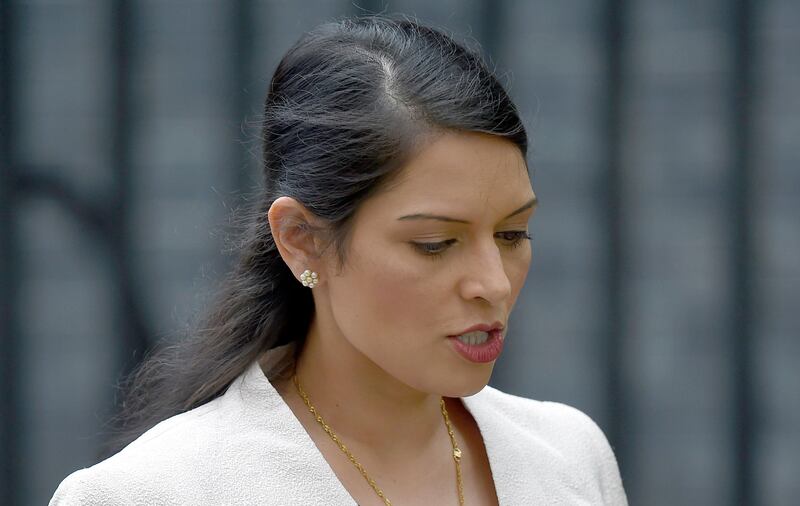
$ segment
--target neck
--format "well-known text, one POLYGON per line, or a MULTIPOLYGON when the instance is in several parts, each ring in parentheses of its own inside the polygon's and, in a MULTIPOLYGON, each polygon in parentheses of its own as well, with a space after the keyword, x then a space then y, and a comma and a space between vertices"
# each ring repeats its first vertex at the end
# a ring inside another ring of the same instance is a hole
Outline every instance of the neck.
MULTIPOLYGON (((335 335, 322 335, 315 319, 312 324, 303 349, 297 361, 296 374, 301 387, 318 413, 347 446, 367 447, 375 456, 396 460, 405 455, 418 457, 433 448, 439 447, 447 436, 440 405, 440 396, 417 390, 401 382, 380 368, 342 337, 335 335)), ((298 395, 295 385, 290 381, 288 388, 291 394, 298 395)))

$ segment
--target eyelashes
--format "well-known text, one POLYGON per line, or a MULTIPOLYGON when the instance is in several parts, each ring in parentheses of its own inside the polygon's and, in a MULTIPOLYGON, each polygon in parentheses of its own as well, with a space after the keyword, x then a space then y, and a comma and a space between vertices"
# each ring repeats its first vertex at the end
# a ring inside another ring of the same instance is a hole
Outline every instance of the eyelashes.
MULTIPOLYGON (((447 240, 435 242, 411 242, 410 244, 422 254, 430 258, 439 258, 451 245, 456 243, 457 239, 447 239, 447 240)), ((525 231, 509 231, 507 232, 500 232, 494 235, 500 238, 506 247, 513 249, 522 245, 524 240, 532 240, 531 235, 525 231)))
POLYGON ((411 242, 412 245, 419 251, 425 255, 435 257, 441 255, 448 247, 456 242, 455 238, 437 242, 411 242))

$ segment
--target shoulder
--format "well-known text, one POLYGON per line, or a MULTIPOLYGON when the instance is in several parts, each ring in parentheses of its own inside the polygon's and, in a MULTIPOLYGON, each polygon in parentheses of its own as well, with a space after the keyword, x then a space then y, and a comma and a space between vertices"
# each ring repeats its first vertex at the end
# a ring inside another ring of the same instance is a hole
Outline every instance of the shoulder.
POLYGON ((142 504, 179 504, 191 498, 193 488, 203 477, 198 471, 199 465, 211 454, 219 454, 219 446, 225 443, 224 432, 233 430, 235 424, 225 428, 233 414, 220 409, 221 398, 191 410, 166 419, 151 428, 116 454, 90 467, 78 470, 67 476, 59 485, 50 502, 50 506, 80 504, 85 505, 108 506, 142 504))
POLYGON ((105 506, 120 505, 126 504, 118 499, 113 498, 112 490, 107 487, 103 480, 98 481, 92 476, 92 472, 89 468, 76 471, 65 478, 59 485, 49 503, 50 506, 55 506, 79 504, 93 506, 105 506))
MULTIPOLYGON (((90 467, 74 472, 62 481, 51 500, 50 506, 81 504, 92 506, 214 504, 316 504, 318 497, 330 496, 330 489, 337 482, 324 461, 313 461, 318 451, 261 371, 258 362, 254 362, 221 396, 201 406, 164 420, 147 431, 116 454, 90 467)), ((344 503, 339 496, 332 504, 344 503)))
POLYGON ((555 468, 569 469, 570 474, 577 474, 604 499, 605 504, 627 504, 616 457, 603 430, 589 415, 575 407, 558 402, 535 400, 506 393, 488 385, 471 399, 472 407, 482 412, 487 419, 490 415, 496 420, 493 424, 499 438, 513 438, 518 441, 525 441, 528 447, 544 458, 539 462, 555 468))

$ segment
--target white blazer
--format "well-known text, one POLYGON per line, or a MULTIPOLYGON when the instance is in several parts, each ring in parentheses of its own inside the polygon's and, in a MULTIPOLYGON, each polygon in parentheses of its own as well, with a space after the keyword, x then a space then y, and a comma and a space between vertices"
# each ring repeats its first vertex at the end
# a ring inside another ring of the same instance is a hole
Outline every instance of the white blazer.
MULTIPOLYGON (((95 506, 150 505, 356 505, 354 500, 345 489, 308 434, 264 374, 257 360, 231 384, 223 395, 203 405, 160 422, 116 454, 88 468, 75 471, 62 481, 51 499, 50 506, 84 505, 95 506)), ((475 395, 461 399, 479 426, 484 441, 500 506, 545 505, 628 505, 614 454, 601 429, 585 413, 561 403, 540 401, 514 396, 487 386, 475 395)))

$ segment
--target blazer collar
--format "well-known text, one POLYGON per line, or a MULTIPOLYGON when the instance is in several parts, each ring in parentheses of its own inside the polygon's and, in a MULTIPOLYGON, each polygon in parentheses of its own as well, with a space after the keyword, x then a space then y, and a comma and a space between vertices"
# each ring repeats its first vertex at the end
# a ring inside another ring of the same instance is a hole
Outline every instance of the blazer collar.
MULTIPOLYGON (((531 488, 530 469, 524 471, 520 469, 526 461, 525 445, 514 443, 516 436, 521 436, 520 442, 525 439, 521 429, 509 424, 504 417, 498 415, 487 402, 489 397, 498 392, 491 387, 487 386, 475 395, 461 398, 464 405, 474 418, 482 436, 488 457, 498 499, 500 505, 512 504, 520 504, 519 499, 527 495, 524 491, 531 488)), ((266 377, 258 361, 254 361, 243 375, 239 388, 246 391, 244 397, 254 394, 261 399, 255 404, 269 408, 272 416, 266 417, 266 422, 271 425, 275 418, 275 429, 287 431, 302 444, 303 453, 307 458, 305 465, 313 469, 312 475, 321 476, 327 482, 336 483, 336 490, 329 491, 328 499, 331 504, 356 504, 294 414, 266 377)), ((277 360, 274 355, 266 360, 273 363, 277 360)))

